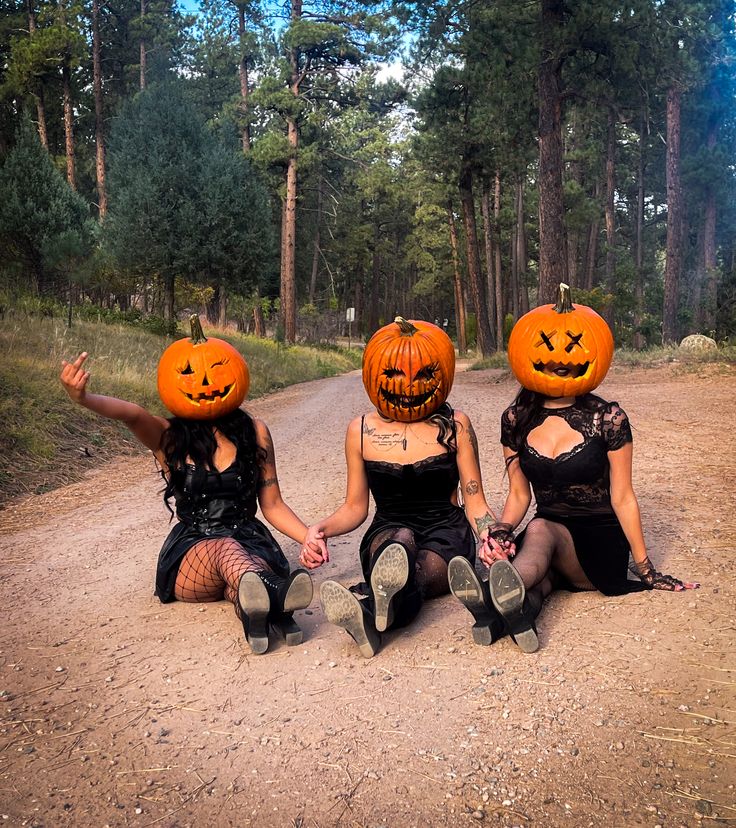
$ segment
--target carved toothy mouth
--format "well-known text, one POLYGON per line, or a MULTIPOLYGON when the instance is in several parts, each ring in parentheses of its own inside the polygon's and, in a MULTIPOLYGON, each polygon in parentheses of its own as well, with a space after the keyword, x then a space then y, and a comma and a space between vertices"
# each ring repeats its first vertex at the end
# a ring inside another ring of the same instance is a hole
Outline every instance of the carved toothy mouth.
POLYGON ((434 395, 437 389, 436 388, 426 393, 417 395, 395 394, 388 391, 382 387, 379 387, 379 394, 383 400, 393 407, 409 409, 418 407, 427 403, 434 395))
POLYGON ((224 399, 228 396, 234 386, 234 383, 224 387, 224 388, 221 392, 214 390, 210 393, 196 394, 191 394, 185 391, 181 391, 191 402, 197 405, 201 405, 203 403, 210 403, 224 399))
POLYGON ((580 378, 586 374, 590 365, 589 360, 582 364, 576 363, 555 363, 557 362, 544 363, 541 360, 533 364, 534 369, 539 372, 548 374, 552 374, 561 378, 580 378))

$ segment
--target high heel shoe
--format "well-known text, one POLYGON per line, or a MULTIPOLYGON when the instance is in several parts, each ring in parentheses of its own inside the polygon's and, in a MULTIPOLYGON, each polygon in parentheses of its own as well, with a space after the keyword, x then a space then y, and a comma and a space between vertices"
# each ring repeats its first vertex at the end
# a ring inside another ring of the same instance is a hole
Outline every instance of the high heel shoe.
POLYGON ((503 636, 505 632, 505 625, 502 617, 491 602, 487 583, 479 580, 471 563, 466 558, 458 556, 452 559, 448 566, 448 579, 451 592, 468 610, 474 616, 474 623, 471 631, 475 643, 484 646, 488 646, 503 636))
POLYGON ((320 602, 326 618, 331 623, 344 629, 355 641, 361 653, 365 658, 369 658, 376 654, 380 645, 380 636, 364 603, 359 601, 353 594, 336 582, 328 580, 322 583, 320 590, 320 602))
POLYGON ((391 626, 394 616, 393 598, 407 584, 409 577, 409 557, 405 546, 397 541, 387 545, 376 558, 370 573, 370 584, 374 602, 375 622, 376 631, 384 632, 391 626))
POLYGON ((539 643, 535 623, 536 613, 526 597, 525 586, 520 576, 512 564, 505 560, 500 560, 493 563, 489 572, 489 589, 492 602, 494 606, 502 616, 509 633, 514 641, 524 653, 533 653, 538 649, 539 643))

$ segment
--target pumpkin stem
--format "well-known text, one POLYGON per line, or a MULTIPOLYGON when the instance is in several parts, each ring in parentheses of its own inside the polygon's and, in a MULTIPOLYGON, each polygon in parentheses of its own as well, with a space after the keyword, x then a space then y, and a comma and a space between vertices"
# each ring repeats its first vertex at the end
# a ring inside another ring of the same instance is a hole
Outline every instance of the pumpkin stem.
POLYGON ((190 315, 191 335, 191 339, 194 345, 201 344, 208 341, 204 334, 198 314, 195 313, 190 315))
POLYGON ((554 309, 558 313, 568 313, 573 311, 574 309, 571 298, 571 293, 569 285, 560 282, 558 293, 558 299, 554 309))
POLYGON ((401 316, 396 316, 394 321, 399 327, 402 335, 411 336, 418 332, 418 328, 417 328, 410 322, 401 316))

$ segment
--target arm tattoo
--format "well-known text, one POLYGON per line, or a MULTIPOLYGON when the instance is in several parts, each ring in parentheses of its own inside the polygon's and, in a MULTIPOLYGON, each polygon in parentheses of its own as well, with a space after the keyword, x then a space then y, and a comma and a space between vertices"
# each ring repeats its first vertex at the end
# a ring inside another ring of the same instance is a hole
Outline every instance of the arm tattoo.
POLYGON ((472 479, 466 485, 465 490, 466 494, 471 495, 477 494, 479 490, 479 485, 476 480, 472 479))
POLYGON ((479 462, 479 453, 477 437, 475 433, 474 428, 470 422, 468 425, 468 438, 470 442, 474 452, 475 457, 479 462))
POLYGON ((495 523, 494 518, 488 512, 479 518, 475 519, 476 526, 479 536, 482 531, 495 523))
POLYGON ((258 488, 264 488, 275 485, 278 483, 277 477, 270 477, 272 478, 262 479, 258 482, 258 488))

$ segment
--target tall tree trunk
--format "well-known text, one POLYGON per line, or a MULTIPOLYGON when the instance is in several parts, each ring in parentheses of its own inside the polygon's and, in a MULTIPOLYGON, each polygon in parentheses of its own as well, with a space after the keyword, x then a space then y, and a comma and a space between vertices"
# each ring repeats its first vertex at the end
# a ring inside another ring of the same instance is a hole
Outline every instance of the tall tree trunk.
POLYGON ((566 266, 567 262, 564 220, 563 185, 563 150, 561 125, 562 109, 560 81, 561 61, 557 54, 558 43, 564 22, 564 0, 541 0, 541 34, 542 44, 538 75, 539 113, 539 304, 553 302, 556 297, 559 283, 567 280, 566 266))
POLYGON ((105 165, 105 158, 106 150, 105 146, 102 85, 101 62, 101 44, 99 26, 99 0, 92 0, 93 59, 93 84, 95 111, 96 168, 96 177, 98 204, 98 214, 101 221, 105 218, 107 210, 107 203, 105 165))
POLYGON ((489 181, 484 181, 482 190, 481 203, 481 210, 483 222, 484 245, 487 279, 486 285, 487 289, 487 310, 488 316, 494 323, 490 328, 491 335, 490 344, 496 351, 500 349, 496 334, 496 309, 495 305, 496 299, 496 294, 494 270, 494 259, 490 202, 490 185, 489 181))
MULTIPOLYGON (((606 254, 605 275, 607 292, 614 295, 616 291, 615 280, 616 250, 615 227, 615 163, 616 119, 614 109, 609 106, 607 116, 606 166, 606 199, 605 204, 606 254)), ((604 311, 604 317, 612 329, 613 327, 613 306, 611 305, 604 311)))
MULTIPOLYGON (((580 136, 581 129, 578 107, 572 107, 570 119, 570 150, 569 173, 570 179, 582 189, 583 181, 583 171, 580 156, 580 150, 582 143, 580 136)), ((567 227, 567 254, 568 284, 573 288, 579 287, 579 261, 581 234, 581 228, 573 221, 573 225, 567 227)))
POLYGON ((497 350, 503 350, 505 345, 504 340, 504 306, 502 261, 500 241, 501 233, 500 222, 501 200, 501 179, 500 168, 495 171, 494 190, 494 226, 497 242, 495 248, 495 322, 497 350))
POLYGON ((174 300, 175 278, 173 274, 167 274, 163 279, 163 302, 162 313, 164 320, 171 321, 175 319, 174 309, 175 305, 174 300))
POLYGON ((62 62, 62 82, 65 146, 67 177, 68 182, 71 188, 76 191, 75 151, 73 129, 73 112, 71 92, 71 79, 70 60, 68 55, 65 55, 62 62))
POLYGON ((264 338, 266 334, 265 323, 263 312, 263 309, 261 301, 260 290, 256 289, 253 312, 254 334, 258 337, 264 338))
POLYGON ((645 195, 644 175, 645 165, 646 112, 643 105, 640 114, 639 137, 639 145, 637 179, 636 243, 635 254, 635 278, 634 291, 635 297, 633 347, 638 350, 644 348, 645 340, 641 328, 643 318, 644 300, 643 277, 643 242, 645 195))
MULTIPOLYGON (((701 331, 713 336, 716 330, 717 284, 716 236, 717 217, 716 194, 714 184, 709 182, 706 189, 705 204, 703 223, 703 268, 702 315, 701 331)), ((717 119, 713 118, 710 123, 706 143, 711 154, 716 147, 719 124, 717 119)))
MULTIPOLYGON (((295 273, 295 254, 297 183, 299 132, 295 114, 289 114, 287 118, 287 135, 289 150, 286 177, 286 191, 282 229, 282 252, 280 282, 281 312, 283 322, 285 341, 292 344, 296 339, 296 296, 295 273)), ((296 48, 290 50, 290 90, 295 99, 299 96, 301 78, 299 64, 299 54, 296 48)), ((291 0, 291 23, 300 21, 302 12, 302 0, 291 0)))
POLYGON ((516 254, 519 291, 519 310, 522 315, 529 311, 529 298, 526 280, 527 263, 527 251, 524 215, 524 188, 523 177, 517 181, 516 188, 516 254))
POLYGON ((227 325, 227 312, 228 298, 227 289, 224 283, 220 283, 219 286, 218 320, 218 326, 224 329, 227 325))
POLYGON ((323 201, 322 177, 319 173, 318 178, 317 201, 316 224, 314 238, 312 263, 309 292, 309 303, 314 304, 316 294, 317 278, 319 270, 320 245, 321 241, 321 226, 323 201))
POLYGON ((143 32, 145 25, 144 21, 147 9, 146 4, 146 0, 140 0, 140 10, 141 36, 139 46, 139 86, 140 90, 146 90, 147 55, 146 42, 143 32))
POLYGON ((680 281, 682 266, 682 201, 680 171, 681 90, 679 86, 673 84, 667 91, 666 116, 667 132, 666 162, 667 222, 666 259, 664 281, 664 294, 662 338, 665 344, 675 343, 678 335, 677 317, 680 281))
POLYGON ((241 133, 241 143, 244 154, 248 154, 251 148, 250 131, 249 94, 248 75, 247 56, 245 52, 246 40, 245 7, 242 3, 238 3, 238 29, 240 44, 241 55, 239 65, 239 75, 241 99, 241 115, 243 123, 241 133))
MULTIPOLYGON (((584 283, 584 287, 587 291, 592 289, 595 278, 596 265, 598 256, 598 249, 600 229, 600 217, 596 216, 591 222, 589 227, 586 257, 586 263, 584 283)), ((598 179, 595 184, 594 195, 594 199, 597 205, 600 197, 601 185, 598 179)))
MULTIPOLYGON (((39 79, 34 93, 37 115, 37 124, 40 142, 45 149, 48 150, 48 135, 46 121, 45 98, 43 82, 39 79)), ((35 13, 33 0, 27 0, 27 6, 29 37, 33 38, 36 28, 35 13)))
POLYGON ((470 293, 476 317, 477 341, 477 346, 483 356, 488 356, 493 352, 490 328, 485 302, 485 289, 481 272, 477 233, 474 196, 473 191, 472 173, 469 165, 464 162, 459 182, 459 189, 464 223, 466 244, 470 293))
POLYGON ((370 302, 368 310, 368 332, 372 334, 379 328, 379 311, 378 307, 380 267, 379 242, 380 242, 380 227, 377 220, 374 220, 371 281, 370 292, 370 302))
POLYGON ((448 222, 450 234, 453 268, 453 278, 455 309, 455 316, 458 348, 459 354, 464 354, 467 350, 466 319, 466 311, 459 259, 457 231, 452 203, 448 201, 448 222))

